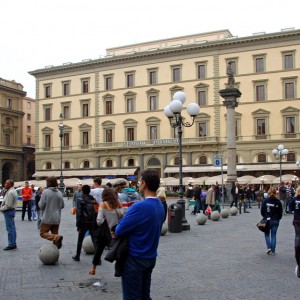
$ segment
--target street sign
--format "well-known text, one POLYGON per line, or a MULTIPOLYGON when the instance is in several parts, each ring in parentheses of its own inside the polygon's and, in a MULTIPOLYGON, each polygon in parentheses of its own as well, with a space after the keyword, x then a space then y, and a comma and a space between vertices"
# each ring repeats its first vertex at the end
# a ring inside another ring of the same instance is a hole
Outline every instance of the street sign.
POLYGON ((214 155, 213 162, 213 166, 216 167, 221 167, 222 165, 222 156, 220 155, 214 155))

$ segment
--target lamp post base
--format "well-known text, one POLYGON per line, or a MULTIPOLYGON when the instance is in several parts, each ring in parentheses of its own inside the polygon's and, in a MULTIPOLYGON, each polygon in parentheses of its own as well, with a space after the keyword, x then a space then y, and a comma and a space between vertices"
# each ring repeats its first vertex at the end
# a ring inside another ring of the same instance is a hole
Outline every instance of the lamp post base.
POLYGON ((182 231, 185 231, 190 230, 190 223, 189 225, 185 217, 185 205, 186 201, 182 199, 179 199, 177 202, 177 204, 181 206, 182 212, 182 231))

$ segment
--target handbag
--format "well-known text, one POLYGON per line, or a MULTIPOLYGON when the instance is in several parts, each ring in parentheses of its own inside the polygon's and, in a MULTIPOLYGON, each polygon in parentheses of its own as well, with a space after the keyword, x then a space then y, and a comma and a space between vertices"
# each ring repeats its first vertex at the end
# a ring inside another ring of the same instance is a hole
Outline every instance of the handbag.
POLYGON ((256 226, 257 226, 259 230, 265 233, 266 232, 269 230, 269 220, 263 219, 259 222, 258 222, 256 226))
POLYGON ((110 245, 112 239, 110 229, 106 220, 106 218, 103 223, 99 226, 100 225, 96 225, 96 229, 94 231, 94 235, 95 239, 101 239, 104 241, 105 245, 110 245))

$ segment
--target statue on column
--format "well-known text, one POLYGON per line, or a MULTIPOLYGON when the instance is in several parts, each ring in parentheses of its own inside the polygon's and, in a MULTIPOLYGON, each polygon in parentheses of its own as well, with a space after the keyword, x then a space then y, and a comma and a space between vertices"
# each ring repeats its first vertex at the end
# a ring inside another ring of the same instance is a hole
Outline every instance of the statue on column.
POLYGON ((234 88, 235 79, 234 78, 234 73, 232 69, 232 65, 233 61, 228 61, 226 72, 228 79, 227 88, 234 88))

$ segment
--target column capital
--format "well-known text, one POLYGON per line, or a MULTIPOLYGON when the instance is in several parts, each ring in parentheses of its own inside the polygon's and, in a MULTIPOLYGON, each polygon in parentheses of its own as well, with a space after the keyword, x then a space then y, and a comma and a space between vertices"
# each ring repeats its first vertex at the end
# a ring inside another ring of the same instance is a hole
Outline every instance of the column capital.
POLYGON ((224 98, 223 105, 227 107, 225 108, 233 108, 233 109, 238 106, 238 103, 237 98, 239 98, 242 94, 239 89, 235 88, 227 88, 219 91, 220 96, 223 98, 224 98))

